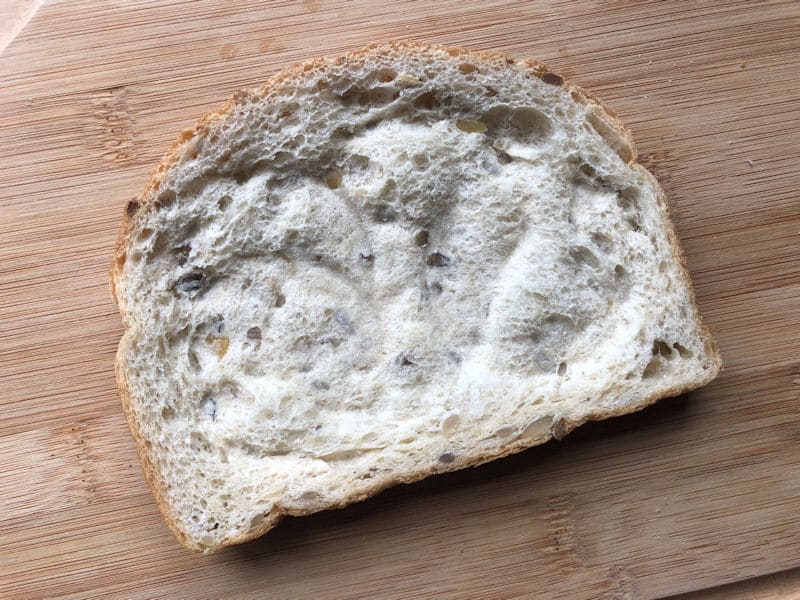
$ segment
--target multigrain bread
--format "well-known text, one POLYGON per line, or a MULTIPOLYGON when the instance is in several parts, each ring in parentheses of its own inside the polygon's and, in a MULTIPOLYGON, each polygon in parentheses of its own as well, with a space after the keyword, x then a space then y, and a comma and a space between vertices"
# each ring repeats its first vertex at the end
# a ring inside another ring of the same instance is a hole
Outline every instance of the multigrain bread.
POLYGON ((626 413, 709 382, 721 368, 716 346, 701 322, 662 191, 653 176, 639 164, 628 130, 597 100, 536 62, 414 43, 372 46, 337 58, 315 60, 279 73, 258 90, 239 93, 223 108, 204 117, 168 151, 140 198, 128 204, 110 277, 125 327, 116 362, 119 388, 146 476, 175 535, 189 548, 208 552, 262 535, 286 515, 302 515, 362 500, 391 485, 478 464, 563 436, 584 422, 626 413))

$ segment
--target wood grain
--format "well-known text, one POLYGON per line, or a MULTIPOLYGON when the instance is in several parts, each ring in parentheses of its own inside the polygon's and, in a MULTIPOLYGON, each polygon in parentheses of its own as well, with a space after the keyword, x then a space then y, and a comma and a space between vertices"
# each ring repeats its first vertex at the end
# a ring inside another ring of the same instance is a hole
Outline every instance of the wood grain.
POLYGON ((0 597, 9 598, 653 598, 695 592, 686 598, 771 597, 798 591, 800 567, 800 532, 796 516, 800 499, 800 168, 800 5, 796 2, 488 2, 271 1, 127 2, 47 2, 0 56, 0 455, 0 597), (208 557, 188 554, 171 539, 141 474, 116 394, 112 364, 121 326, 105 278, 123 205, 139 192, 155 162, 179 131, 242 87, 254 86, 283 66, 321 54, 341 52, 369 41, 413 38, 534 57, 608 101, 635 133, 642 161, 658 175, 668 194, 703 313, 720 343, 726 369, 716 382, 700 391, 661 403, 639 414, 586 426, 566 439, 486 466, 401 487, 351 508, 287 522, 261 540, 208 557), (716 587, 759 576, 744 587, 716 587))

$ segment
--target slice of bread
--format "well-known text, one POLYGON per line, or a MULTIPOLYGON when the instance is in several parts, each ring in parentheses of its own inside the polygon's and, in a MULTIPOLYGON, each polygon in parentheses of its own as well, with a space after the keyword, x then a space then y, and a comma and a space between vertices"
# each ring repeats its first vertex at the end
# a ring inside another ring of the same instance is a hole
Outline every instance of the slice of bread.
POLYGON ((661 188, 640 164, 628 131, 600 102, 536 62, 414 43, 371 46, 338 58, 316 60, 281 72, 256 91, 245 92, 183 134, 162 161, 140 199, 128 203, 112 269, 112 286, 126 328, 117 357, 118 385, 147 478, 173 531, 187 547, 208 552, 264 534, 284 515, 302 515, 359 501, 395 484, 475 465, 563 436, 583 422, 627 413, 709 382, 721 368, 716 346, 701 322, 661 188))

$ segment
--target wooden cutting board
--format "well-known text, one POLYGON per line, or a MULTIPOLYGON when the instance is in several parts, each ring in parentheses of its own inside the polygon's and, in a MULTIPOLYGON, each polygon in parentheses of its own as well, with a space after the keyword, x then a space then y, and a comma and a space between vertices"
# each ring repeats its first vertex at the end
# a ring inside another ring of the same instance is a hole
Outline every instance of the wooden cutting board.
POLYGON ((758 597, 800 589, 800 550, 800 103, 800 2, 547 2, 427 1, 119 2, 101 0, 45 3, 0 57, 0 548, 0 598, 653 598, 705 589, 783 571, 785 575, 709 592, 713 598, 758 597), (165 147, 200 114, 217 106, 237 88, 253 86, 290 63, 380 40, 414 38, 538 58, 607 101, 635 133, 643 163, 657 174, 668 194, 703 313, 720 344, 726 367, 719 379, 701 391, 665 401, 638 414, 584 427, 565 439, 486 466, 391 490, 358 506, 285 523, 261 540, 208 556, 190 554, 177 545, 166 528, 142 477, 116 392, 112 365, 121 327, 105 278, 123 206, 140 191, 165 147))

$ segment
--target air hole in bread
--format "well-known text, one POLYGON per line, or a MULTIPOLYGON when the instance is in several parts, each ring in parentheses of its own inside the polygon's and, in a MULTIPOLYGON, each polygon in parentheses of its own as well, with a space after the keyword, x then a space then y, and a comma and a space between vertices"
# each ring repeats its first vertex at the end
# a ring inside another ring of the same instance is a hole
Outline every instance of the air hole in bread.
POLYGON ((595 177, 597 173, 595 168, 589 164, 584 162, 579 165, 578 169, 580 173, 590 178, 595 177))
POLYGON ((307 502, 314 502, 320 499, 320 494, 315 491, 306 491, 300 497, 302 501, 307 502))
MULTIPOLYGON (((301 134, 297 134, 287 141, 285 148, 292 150, 296 150, 301 147, 306 143, 306 139, 305 135, 301 134)), ((257 162, 251 170, 251 174, 257 172, 265 164, 261 162, 257 162)))
POLYGON ((365 90, 356 85, 350 85, 342 91, 337 93, 341 102, 346 105, 348 105, 356 103, 360 94, 365 90))
POLYGON ((390 204, 379 204, 373 208, 373 221, 380 223, 387 223, 396 221, 399 216, 396 210, 390 204))
POLYGON ((429 241, 429 232, 423 229, 416 232, 413 237, 414 244, 420 247, 426 247, 429 241))
POLYGON ((358 104, 361 106, 368 106, 372 104, 383 104, 389 101, 388 97, 385 99, 380 97, 381 89, 376 89, 374 90, 365 90, 358 95, 358 104))
POLYGON ((190 367, 192 371, 197 372, 201 371, 201 366, 196 352, 190 348, 187 352, 187 360, 190 367))
POLYGON ((523 142, 529 143, 546 138, 551 133, 552 125, 549 117, 542 112, 532 107, 514 107, 506 105, 501 105, 489 110, 481 119, 487 126, 490 133, 494 135, 499 135, 523 142))
POLYGON ((445 464, 450 464, 454 463, 456 458, 454 454, 449 452, 447 452, 440 455, 438 459, 440 463, 445 464))
POLYGON ((589 249, 584 246, 574 246, 569 249, 568 254, 569 258, 575 263, 581 265, 581 264, 589 266, 593 268, 598 268, 600 264, 598 257, 589 249))
POLYGON ((610 251, 613 245, 612 239, 603 232, 595 231, 590 234, 591 241, 597 246, 605 252, 610 251))
POLYGON ((408 353, 404 353, 399 355, 396 359, 396 363, 401 367, 407 368, 408 367, 413 367, 417 365, 412 355, 408 353))
POLYGON ((459 66, 459 71, 464 74, 472 73, 479 70, 474 64, 470 63, 461 63, 459 66))
POLYGON ((397 76, 396 70, 385 68, 378 70, 375 74, 375 79, 379 82, 384 83, 388 83, 393 81, 397 76))
POLYGON ((438 98, 435 92, 431 91, 427 91, 419 95, 414 101, 414 106, 417 108, 427 110, 433 110, 437 106, 438 102, 438 98))
POLYGON ((431 267, 444 267, 448 266, 451 262, 451 258, 439 251, 436 251, 430 254, 429 254, 426 260, 426 264, 431 267))
POLYGON ((494 144, 491 146, 495 153, 497 160, 499 164, 504 165, 511 163, 513 161, 513 157, 506 152, 501 148, 499 148, 494 144))
POLYGON ((332 132, 331 136, 331 140, 338 141, 344 140, 353 137, 353 131, 351 126, 339 126, 332 132))
POLYGON ((359 253, 359 262, 362 266, 367 267, 371 267, 374 265, 375 257, 373 253, 368 251, 363 251, 359 253))
POLYGON ((286 302, 286 298, 284 294, 280 291, 274 291, 274 299, 273 306, 276 308, 280 308, 284 306, 286 302))
POLYGON ((187 261, 189 256, 191 252, 191 244, 186 243, 178 246, 174 248, 174 255, 179 266, 184 266, 187 261))
MULTIPOLYGON (((240 168, 235 169, 231 174, 236 184, 241 186, 251 179, 260 171, 266 169, 269 162, 265 160, 245 165, 240 168)), ((292 142, 288 142, 285 147, 292 147, 292 142)))
POLYGON ((616 266, 615 264, 614 272, 615 278, 620 279, 624 278, 626 274, 626 270, 625 269, 622 265, 618 264, 616 266))
POLYGON ((654 378, 662 374, 663 370, 663 363, 660 356, 656 355, 648 362, 642 374, 642 379, 649 379, 654 378))
POLYGON ((164 232, 160 232, 155 235, 152 244, 152 255, 159 255, 163 253, 167 248, 168 242, 168 237, 164 232))
POLYGON ((143 228, 137 236, 137 242, 145 242, 153 236, 154 232, 151 228, 143 228))
POLYGON ((155 203, 157 208, 162 209, 170 207, 175 201, 177 196, 174 190, 167 189, 160 192, 155 203))
POLYGON ((693 357, 693 352, 681 344, 676 342, 677 343, 673 343, 673 347, 678 353, 681 358, 685 359, 689 359, 693 357))
POLYGON ((425 169, 429 164, 429 159, 427 155, 423 153, 416 153, 411 156, 411 161, 413 165, 419 169, 425 169))
POLYGON ((557 331, 562 331, 566 333, 577 328, 577 326, 573 318, 568 315, 560 313, 550 313, 543 319, 540 333, 545 331, 549 333, 557 331))
POLYGON ((485 122, 477 120, 456 120, 456 127, 462 131, 469 133, 482 133, 487 132, 488 128, 485 122))
POLYGON ((422 299, 426 301, 431 299, 431 298, 439 295, 442 293, 443 289, 441 282, 436 280, 431 281, 426 281, 423 288, 422 299))
POLYGON ((659 355, 667 359, 667 360, 671 360, 673 356, 673 351, 671 347, 665 342, 661 340, 655 340, 652 351, 653 355, 659 355))
POLYGON ((358 154, 353 154, 346 158, 343 167, 343 177, 347 178, 349 182, 354 182, 358 184, 363 184, 373 179, 382 177, 383 171, 379 164, 373 164, 369 157, 358 154))
POLYGON ((227 195, 222 195, 217 202, 218 209, 221 211, 225 211, 230 205, 232 200, 231 196, 227 195))
POLYGON ((636 187, 630 186, 622 190, 619 194, 617 200, 618 205, 624 210, 628 211, 631 210, 639 212, 639 204, 640 192, 636 187))
POLYGON ((161 412, 162 420, 169 421, 173 419, 176 415, 175 409, 169 406, 165 406, 161 412))
MULTIPOLYGON (((289 152, 283 151, 277 151, 274 156, 274 162, 277 167, 286 168, 292 163, 296 161, 295 155, 289 152)), ((240 172, 238 178, 236 172, 233 176, 239 185, 248 179, 244 173, 240 172)))
MULTIPOLYGON (((621 201, 619 197, 622 193, 619 189, 619 185, 614 178, 602 164, 604 159, 594 154, 586 156, 578 156, 570 159, 569 163, 574 173, 572 181, 574 185, 586 187, 597 192, 612 192, 617 194, 617 202, 621 207, 624 201, 621 201)), ((639 208, 634 202, 627 205, 628 210, 639 208)))
POLYGON ((567 368, 567 363, 563 361, 558 365, 557 373, 559 376, 563 376, 566 374, 567 368))
POLYGON ((370 89, 365 89, 359 86, 354 85, 347 88, 340 96, 342 103, 348 106, 356 104, 360 106, 369 106, 382 105, 391 102, 399 97, 400 91, 393 86, 380 86, 370 89))
POLYGON ((188 325, 179 330, 171 332, 166 334, 166 336, 169 341, 170 345, 174 346, 185 340, 188 336, 190 329, 192 328, 188 325))
POLYGON ((293 102, 291 103, 283 104, 279 106, 277 111, 280 118, 287 118, 295 114, 300 107, 297 103, 293 102))

